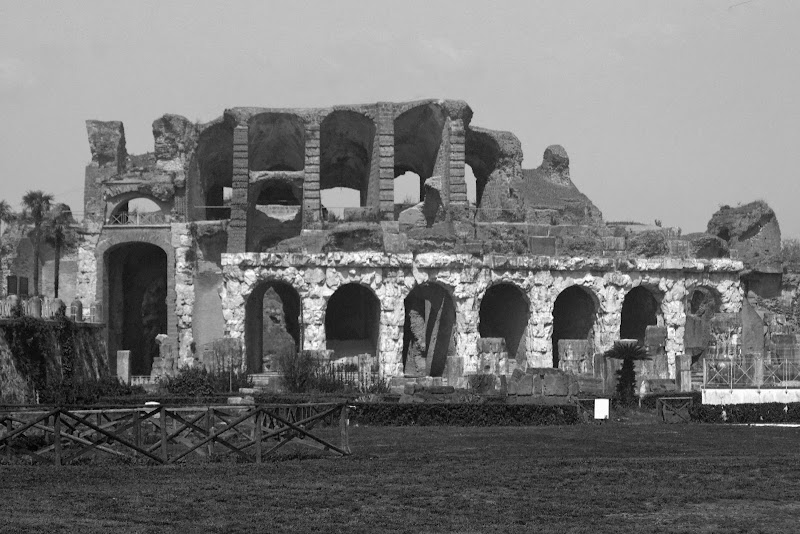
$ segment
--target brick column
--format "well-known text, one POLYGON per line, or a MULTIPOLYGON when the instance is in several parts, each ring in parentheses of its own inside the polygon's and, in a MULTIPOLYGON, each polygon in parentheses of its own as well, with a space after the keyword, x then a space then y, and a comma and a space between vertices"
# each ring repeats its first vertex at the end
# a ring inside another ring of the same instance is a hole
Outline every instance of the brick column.
POLYGON ((303 192, 303 228, 310 228, 319 224, 321 217, 320 174, 320 124, 314 121, 305 124, 305 154, 303 192))
POLYGON ((449 174, 450 186, 450 199, 452 204, 464 206, 468 204, 466 183, 465 180, 465 130, 462 119, 455 119, 450 122, 450 132, 449 130, 450 141, 449 174))
POLYGON ((380 196, 380 219, 385 220, 394 220, 394 112, 392 103, 381 102, 377 106, 378 110, 377 117, 377 134, 379 150, 380 196))
POLYGON ((228 242, 227 253, 233 253, 247 252, 247 226, 249 179, 249 149, 248 128, 245 124, 234 128, 233 145, 233 171, 232 184, 231 215, 228 234, 228 242))

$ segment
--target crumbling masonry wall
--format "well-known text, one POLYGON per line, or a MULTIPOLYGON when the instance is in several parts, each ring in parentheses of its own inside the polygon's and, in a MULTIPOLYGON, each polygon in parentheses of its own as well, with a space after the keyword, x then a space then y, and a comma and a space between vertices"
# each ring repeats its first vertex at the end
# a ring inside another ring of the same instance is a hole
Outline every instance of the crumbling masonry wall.
POLYGON ((255 287, 263 281, 272 280, 288 283, 299 293, 303 303, 302 324, 304 349, 326 349, 325 315, 328 299, 343 284, 356 283, 371 288, 381 303, 381 316, 378 356, 381 372, 387 376, 404 376, 402 359, 404 314, 403 302, 414 287, 432 281, 449 289, 456 307, 455 344, 455 362, 447 362, 453 376, 479 372, 477 344, 480 300, 489 286, 501 282, 514 284, 525 294, 531 306, 526 332, 524 361, 517 361, 518 367, 551 367, 553 363, 552 345, 553 307, 556 298, 567 287, 577 285, 592 293, 599 303, 594 333, 597 352, 608 349, 619 336, 622 305, 626 294, 634 287, 643 286, 654 293, 660 305, 660 316, 667 333, 666 348, 670 377, 675 378, 675 357, 684 352, 685 300, 693 288, 708 287, 720 295, 720 312, 737 313, 741 309, 743 294, 738 275, 742 263, 730 260, 689 260, 669 259, 633 260, 527 257, 448 255, 433 253, 416 255, 356 252, 323 254, 225 254, 222 259, 224 282, 222 297, 226 334, 234 338, 244 339, 246 300, 255 287))

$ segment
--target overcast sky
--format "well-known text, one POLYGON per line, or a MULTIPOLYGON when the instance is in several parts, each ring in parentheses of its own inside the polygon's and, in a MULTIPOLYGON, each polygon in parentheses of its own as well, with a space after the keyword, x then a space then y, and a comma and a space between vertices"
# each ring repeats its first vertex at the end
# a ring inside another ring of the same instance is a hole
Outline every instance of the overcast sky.
POLYGON ((720 207, 764 198, 776 211, 785 237, 800 237, 800 39, 800 3, 796 0, 659 1, 460 1, 181 2, 48 2, 0 0, 0 196, 16 206, 27 189, 44 189, 81 212, 84 169, 90 158, 84 120, 123 120, 130 153, 152 151, 151 121, 167 112, 206 122, 232 106, 299 107, 435 98, 465 99, 474 111, 473 125, 513 131, 522 141, 525 168, 536 168, 547 145, 562 144, 570 156, 572 180, 602 211, 606 220, 661 221, 689 232, 703 230, 711 214, 720 207))

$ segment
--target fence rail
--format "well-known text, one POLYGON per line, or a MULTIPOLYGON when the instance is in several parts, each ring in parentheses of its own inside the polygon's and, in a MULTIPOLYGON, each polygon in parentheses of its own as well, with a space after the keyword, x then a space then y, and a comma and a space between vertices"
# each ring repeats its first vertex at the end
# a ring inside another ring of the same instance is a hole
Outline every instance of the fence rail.
POLYGON ((705 388, 724 388, 728 389, 743 388, 800 388, 800 361, 793 359, 783 359, 773 356, 766 359, 759 355, 734 358, 705 358, 703 365, 703 382, 705 388))
POLYGON ((0 457, 25 457, 36 463, 68 464, 82 457, 105 455, 163 465, 184 462, 190 457, 206 459, 229 456, 243 461, 259 463, 291 442, 341 456, 350 455, 348 428, 348 404, 298 404, 290 405, 164 407, 143 407, 76 410, 58 407, 44 411, 0 411, 0 457))
POLYGON ((108 223, 110 225, 132 225, 136 226, 141 225, 161 225, 168 224, 172 221, 170 215, 158 212, 138 213, 123 212, 110 216, 108 223))

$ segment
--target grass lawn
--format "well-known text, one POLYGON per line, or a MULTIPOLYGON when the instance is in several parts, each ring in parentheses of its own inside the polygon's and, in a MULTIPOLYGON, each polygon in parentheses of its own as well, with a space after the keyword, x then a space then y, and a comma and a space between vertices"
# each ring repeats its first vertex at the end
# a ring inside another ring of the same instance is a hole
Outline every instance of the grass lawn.
POLYGON ((403 427, 399 428, 356 427, 351 429, 351 458, 319 457, 315 452, 261 465, 224 463, 155 467, 112 464, 57 467, 0 466, 0 532, 314 532, 412 533, 427 532, 795 532, 800 531, 800 429, 707 425, 615 424, 512 428, 403 427))

